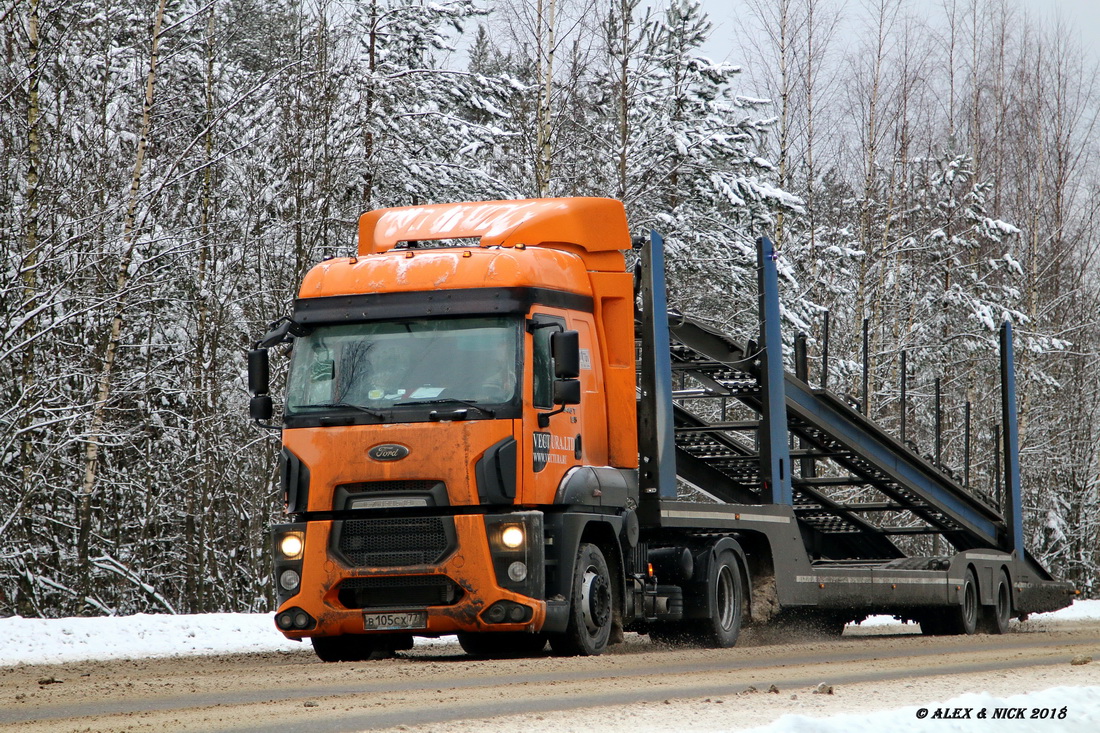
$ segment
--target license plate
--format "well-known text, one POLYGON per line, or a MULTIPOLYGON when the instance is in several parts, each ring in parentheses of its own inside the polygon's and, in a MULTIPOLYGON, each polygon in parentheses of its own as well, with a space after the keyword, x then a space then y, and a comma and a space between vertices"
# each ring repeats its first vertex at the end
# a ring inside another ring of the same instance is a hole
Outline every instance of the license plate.
POLYGON ((417 630, 427 628, 427 611, 413 612, 369 613, 364 613, 364 626, 366 631, 395 630, 417 630))

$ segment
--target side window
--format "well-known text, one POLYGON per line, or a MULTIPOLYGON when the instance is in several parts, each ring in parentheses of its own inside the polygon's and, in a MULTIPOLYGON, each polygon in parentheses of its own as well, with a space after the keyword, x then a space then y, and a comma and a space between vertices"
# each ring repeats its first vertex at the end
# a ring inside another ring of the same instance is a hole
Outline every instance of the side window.
POLYGON ((547 408, 553 408, 553 391, 554 369, 551 354, 551 334, 565 329, 565 321, 561 318, 537 314, 534 318, 536 328, 533 331, 533 402, 536 407, 547 408))

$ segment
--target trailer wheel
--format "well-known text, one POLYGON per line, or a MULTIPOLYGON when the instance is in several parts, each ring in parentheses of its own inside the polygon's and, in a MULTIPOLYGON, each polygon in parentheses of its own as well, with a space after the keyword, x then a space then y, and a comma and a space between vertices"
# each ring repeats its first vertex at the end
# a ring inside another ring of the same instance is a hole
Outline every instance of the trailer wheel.
POLYGON ((975 633, 980 609, 977 583, 973 570, 968 568, 965 574, 961 591, 962 597, 958 604, 950 608, 944 619, 940 634, 970 635, 975 633))
POLYGON ((457 633, 460 646, 470 656, 493 659, 516 658, 536 655, 542 652, 546 645, 547 635, 539 633, 513 632, 457 633))
POLYGON ((596 545, 589 543, 580 543, 574 570, 569 620, 565 633, 550 635, 549 640, 554 653, 563 656, 593 656, 601 654, 607 648, 612 627, 614 596, 612 582, 604 555, 596 545))
POLYGON ((740 633, 745 595, 741 576, 734 553, 725 550, 715 559, 708 577, 707 592, 713 605, 714 612, 712 617, 698 621, 698 632, 700 640, 706 646, 717 648, 726 648, 734 646, 740 633))
POLYGON ((1008 629, 1012 613, 1011 588, 1007 575, 1002 571, 996 587, 994 605, 987 607, 983 607, 982 622, 982 630, 991 634, 1004 634, 1008 629))
POLYGON ((315 636, 310 639, 316 654, 323 662, 354 662, 390 658, 399 650, 412 649, 412 636, 407 634, 349 634, 334 636, 315 636))

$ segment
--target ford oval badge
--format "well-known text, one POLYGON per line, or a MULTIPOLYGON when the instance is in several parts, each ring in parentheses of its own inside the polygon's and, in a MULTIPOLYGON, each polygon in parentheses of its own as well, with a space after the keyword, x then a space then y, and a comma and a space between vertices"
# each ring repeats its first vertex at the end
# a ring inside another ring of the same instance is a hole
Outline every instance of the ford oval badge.
POLYGON ((409 449, 403 445, 397 444, 382 444, 372 447, 368 452, 368 456, 377 461, 394 461, 404 459, 409 453, 409 449))

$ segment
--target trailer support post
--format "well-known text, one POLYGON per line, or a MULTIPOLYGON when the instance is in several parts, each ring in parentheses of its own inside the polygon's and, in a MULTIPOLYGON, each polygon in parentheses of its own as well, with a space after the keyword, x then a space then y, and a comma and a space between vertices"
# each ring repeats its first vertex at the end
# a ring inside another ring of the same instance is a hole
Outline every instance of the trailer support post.
POLYGON ((757 240, 758 248, 758 277, 759 311, 761 323, 760 374, 762 418, 759 431, 760 441, 760 469, 762 481, 770 491, 773 504, 792 505, 792 492, 784 384, 784 375, 776 253, 772 242, 765 236, 757 240))
POLYGON ((671 356, 668 347, 670 343, 663 249, 663 239, 656 231, 651 231, 649 246, 642 249, 641 387, 647 398, 639 401, 639 487, 643 497, 672 499, 676 497, 675 435, 673 417, 671 356))
POLYGON ((869 319, 864 317, 862 325, 862 354, 863 358, 862 371, 862 413, 866 416, 870 414, 869 405, 870 396, 869 387, 869 319))
MULTIPOLYGON (((798 333, 795 342, 795 365, 797 378, 808 384, 809 380, 808 349, 807 344, 808 336, 804 333, 798 333)), ((811 456, 807 456, 800 459, 800 474, 802 478, 816 477, 816 460, 811 456)), ((808 453, 813 446, 804 439, 799 442, 799 448, 808 453)))
POLYGON ((934 379, 934 426, 935 430, 934 453, 934 461, 937 468, 942 468, 942 419, 941 396, 941 379, 938 377, 934 379))
POLYGON ((970 479, 971 443, 971 403, 968 399, 965 404, 965 414, 964 418, 965 422, 964 435, 964 488, 969 489, 970 479))
POLYGON ((1002 404, 1002 419, 1004 434, 1004 516, 1009 528, 1008 546, 1007 550, 1020 556, 1024 554, 1022 519, 1021 491, 1018 450, 1018 427, 1012 334, 1012 325, 1005 320, 1000 332, 1002 404))
POLYGON ((903 444, 906 440, 907 414, 907 351, 902 349, 900 357, 900 437, 903 444))

